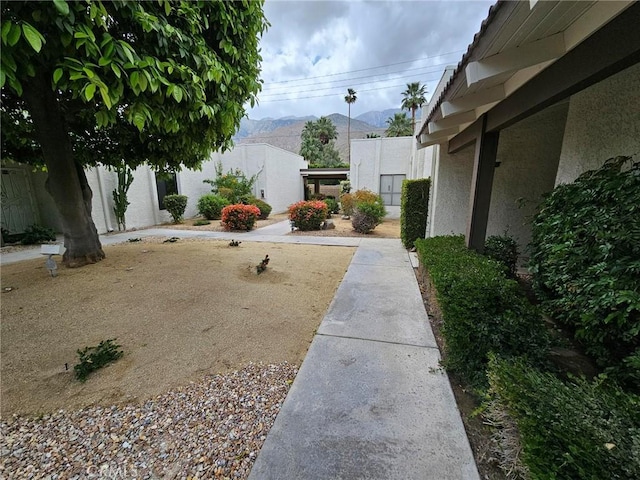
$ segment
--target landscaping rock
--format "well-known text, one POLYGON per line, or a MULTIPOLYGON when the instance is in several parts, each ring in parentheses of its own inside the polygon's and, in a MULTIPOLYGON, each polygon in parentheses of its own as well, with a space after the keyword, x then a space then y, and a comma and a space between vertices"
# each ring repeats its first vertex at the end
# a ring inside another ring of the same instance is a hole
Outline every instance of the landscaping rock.
POLYGON ((334 229, 336 228, 334 222, 331 220, 325 220, 323 226, 323 230, 329 230, 334 229))

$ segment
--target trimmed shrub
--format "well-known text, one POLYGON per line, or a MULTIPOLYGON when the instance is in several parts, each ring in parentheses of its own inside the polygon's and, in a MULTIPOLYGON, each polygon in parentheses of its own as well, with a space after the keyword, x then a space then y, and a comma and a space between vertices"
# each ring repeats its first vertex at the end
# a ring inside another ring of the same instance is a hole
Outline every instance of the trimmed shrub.
POLYGON ((222 214, 222 220, 221 222, 226 230, 233 230, 248 231, 253 228, 260 214, 259 208, 254 205, 236 204, 223 207, 222 214))
POLYGON ((41 243, 56 240, 55 232, 53 229, 35 224, 34 224, 27 227, 24 232, 21 236, 20 242, 24 245, 28 245, 41 243))
POLYGON ((354 196, 356 204, 364 202, 370 203, 372 202, 381 201, 381 197, 377 194, 367 189, 361 189, 356 191, 352 195, 354 196))
POLYGON ((357 232, 365 234, 370 232, 375 229, 375 227, 381 223, 386 214, 386 210, 382 200, 378 195, 376 201, 361 201, 357 202, 352 218, 352 226, 357 232))
POLYGON ((206 194, 199 198, 197 207, 199 213, 209 220, 216 220, 221 218, 222 210, 225 206, 231 205, 228 199, 220 195, 210 194, 206 194))
POLYGON ((614 386, 604 384, 597 380, 591 383, 583 379, 573 378, 566 383, 548 373, 543 373, 529 366, 521 360, 513 362, 492 359, 489 366, 490 396, 500 402, 515 421, 520 432, 524 459, 532 478, 565 480, 588 479, 640 479, 640 397, 625 392, 614 386))
MULTIPOLYGON (((572 183, 558 186, 543 202, 533 222, 530 264, 535 290, 549 316, 574 329, 576 338, 601 366, 610 367, 608 374, 619 374, 623 377, 640 379, 640 273, 640 163, 634 163, 630 157, 619 157, 607 160, 600 169, 584 173, 572 183)), ((634 386, 640 389, 640 382, 636 381, 634 386)))
POLYGON ((512 278, 516 278, 516 271, 518 256, 519 254, 517 241, 506 233, 501 236, 489 236, 486 240, 484 246, 484 255, 502 264, 506 269, 507 275, 512 278))
POLYGON ((174 223, 179 223, 182 221, 185 210, 187 205, 188 197, 184 195, 166 195, 163 200, 165 208, 169 212, 173 219, 174 223))
POLYGON ((401 238, 404 246, 408 249, 414 247, 414 241, 419 238, 424 238, 426 231, 430 185, 430 178, 410 180, 404 180, 402 185, 401 206, 401 215, 400 219, 401 227, 401 238))
POLYGON ((268 218, 272 210, 272 208, 269 204, 262 200, 254 197, 252 197, 246 202, 249 204, 254 205, 258 207, 260 211, 259 219, 264 220, 268 218))
POLYGON ((342 211, 345 216, 351 216, 355 207, 355 197, 349 193, 345 193, 340 196, 340 202, 342 211))
POLYGON ((289 206, 288 212, 289 214, 289 219, 292 223, 292 225, 300 230, 319 230, 323 221, 327 218, 328 212, 328 208, 326 203, 322 201, 301 201, 289 206))
POLYGON ((339 213, 340 207, 339 209, 339 205, 337 201, 334 197, 327 196, 324 200, 328 207, 329 214, 335 214, 339 213))
POLYGON ((525 356, 534 362, 543 363, 551 341, 537 309, 529 303, 517 282, 506 277, 500 264, 466 248, 463 236, 443 236, 425 239, 417 239, 415 243, 422 265, 428 270, 429 276, 437 292, 437 297, 443 316, 443 333, 445 340, 446 367, 475 387, 483 388, 487 386, 486 369, 490 353, 506 358, 525 356))

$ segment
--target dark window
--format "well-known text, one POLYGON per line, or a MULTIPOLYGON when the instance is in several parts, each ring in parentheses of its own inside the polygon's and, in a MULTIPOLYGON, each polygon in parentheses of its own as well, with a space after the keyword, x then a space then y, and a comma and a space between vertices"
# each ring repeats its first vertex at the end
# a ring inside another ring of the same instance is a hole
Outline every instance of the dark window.
POLYGON ((175 173, 156 173, 156 182, 159 206, 159 210, 165 210, 164 201, 164 197, 167 195, 171 195, 178 194, 177 182, 177 178, 175 173))

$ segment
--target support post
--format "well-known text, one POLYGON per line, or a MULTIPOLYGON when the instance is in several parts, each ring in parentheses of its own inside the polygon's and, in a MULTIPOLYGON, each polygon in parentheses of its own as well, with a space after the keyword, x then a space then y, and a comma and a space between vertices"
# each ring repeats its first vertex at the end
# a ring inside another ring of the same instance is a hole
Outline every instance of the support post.
POLYGON ((480 133, 476 138, 473 174, 471 187, 470 210, 466 239, 467 247, 482 253, 486 235, 493 181, 499 137, 499 132, 486 132, 486 115, 482 115, 482 127, 480 133))

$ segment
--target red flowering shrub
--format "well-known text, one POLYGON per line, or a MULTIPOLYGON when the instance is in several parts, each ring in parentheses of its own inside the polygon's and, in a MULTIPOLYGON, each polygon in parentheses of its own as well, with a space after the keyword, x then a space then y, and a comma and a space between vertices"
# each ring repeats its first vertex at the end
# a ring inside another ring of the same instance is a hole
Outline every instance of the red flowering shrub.
POLYGON ((300 230, 319 230, 323 221, 327 218, 328 212, 328 207, 325 202, 316 200, 317 201, 301 201, 289 206, 288 212, 289 214, 289 219, 294 227, 296 227, 300 230))
POLYGON ((260 209, 254 205, 234 204, 223 208, 222 213, 222 223, 226 230, 243 230, 248 231, 252 229, 257 219, 260 215, 260 209))

